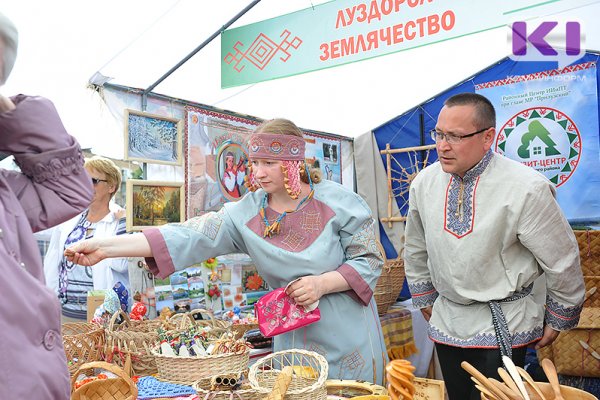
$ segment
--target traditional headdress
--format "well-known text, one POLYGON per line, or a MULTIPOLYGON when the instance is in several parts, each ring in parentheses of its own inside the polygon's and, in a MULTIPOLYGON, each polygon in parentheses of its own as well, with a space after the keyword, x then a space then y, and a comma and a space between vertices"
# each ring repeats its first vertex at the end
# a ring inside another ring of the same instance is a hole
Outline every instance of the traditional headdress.
MULTIPOLYGON (((303 168, 308 176, 311 192, 305 198, 301 200, 296 209, 297 210, 314 195, 313 185, 308 168, 305 162, 305 140, 301 137, 292 135, 261 133, 260 134, 254 133, 250 138, 248 142, 248 154, 250 160, 259 159, 276 160, 282 161, 282 170, 284 174, 284 183, 287 191, 291 198, 297 199, 301 192, 301 183, 300 172, 303 168)), ((264 236, 270 236, 279 232, 280 223, 287 213, 295 210, 286 211, 279 216, 275 222, 271 225, 266 217, 266 208, 269 197, 265 194, 260 212, 265 224, 265 229, 264 236)), ((259 186, 255 179, 250 165, 249 172, 245 179, 247 188, 252 191, 256 190, 259 186)))
MULTIPOLYGON (((297 199, 301 191, 301 185, 300 172, 303 166, 305 154, 305 142, 303 138, 291 135, 275 134, 255 134, 250 137, 248 144, 249 156, 250 159, 259 159, 278 160, 282 161, 282 167, 285 179, 285 186, 288 193, 293 199, 297 199)), ((254 178, 250 167, 250 172, 247 177, 246 182, 246 186, 252 191, 256 190, 259 186, 254 178)))

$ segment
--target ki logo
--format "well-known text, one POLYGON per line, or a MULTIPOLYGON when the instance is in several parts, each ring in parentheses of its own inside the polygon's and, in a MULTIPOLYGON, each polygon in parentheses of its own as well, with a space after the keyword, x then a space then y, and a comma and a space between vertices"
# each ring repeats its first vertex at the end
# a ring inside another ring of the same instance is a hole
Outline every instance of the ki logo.
POLYGON ((520 21, 516 21, 510 26, 509 37, 509 44, 511 48, 510 58, 516 61, 554 61, 558 62, 558 67, 562 68, 576 61, 585 54, 585 35, 583 34, 582 23, 575 21, 568 21, 564 22, 556 21, 546 21, 539 23, 520 21))

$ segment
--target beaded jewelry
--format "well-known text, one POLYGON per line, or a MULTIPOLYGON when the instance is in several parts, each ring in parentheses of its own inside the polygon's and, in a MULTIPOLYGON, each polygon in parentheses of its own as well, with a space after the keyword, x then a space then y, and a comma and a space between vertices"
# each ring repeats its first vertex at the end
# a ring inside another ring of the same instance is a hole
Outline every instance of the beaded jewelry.
POLYGON ((310 193, 301 200, 298 204, 294 210, 287 210, 282 213, 271 226, 269 222, 266 215, 266 208, 268 204, 268 196, 267 192, 263 198, 261 207, 259 211, 265 225, 265 229, 262 237, 272 237, 273 234, 279 234, 282 219, 289 213, 297 211, 304 203, 311 199, 314 195, 314 186, 308 170, 308 165, 305 164, 305 170, 308 177, 310 188, 310 193))
POLYGON ((253 192, 259 189, 260 185, 256 181, 255 177, 253 173, 251 163, 248 163, 247 168, 247 172, 248 172, 244 178, 244 184, 247 188, 249 191, 253 192))
POLYGON ((281 166, 284 176, 284 184, 289 196, 293 199, 297 199, 302 191, 301 184, 300 173, 302 161, 288 160, 290 161, 283 161, 281 166))

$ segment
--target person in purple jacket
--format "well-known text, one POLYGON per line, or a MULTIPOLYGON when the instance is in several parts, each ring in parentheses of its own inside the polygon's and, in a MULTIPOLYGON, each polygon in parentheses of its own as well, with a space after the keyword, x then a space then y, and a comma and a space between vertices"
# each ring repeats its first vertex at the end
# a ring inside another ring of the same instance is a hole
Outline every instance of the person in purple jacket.
MULTIPOLYGON (((9 98, 0 94, 0 152, 13 155, 22 172, 0 169, 0 290, 2 297, 0 304, 0 399, 29 399, 66 400, 70 398, 70 379, 60 331, 60 306, 54 293, 45 286, 41 257, 33 233, 58 224, 78 214, 88 206, 93 194, 92 182, 83 167, 84 162, 79 144, 66 131, 52 103, 47 99, 22 95, 9 98)), ((0 86, 5 82, 14 64, 17 48, 18 36, 16 28, 4 15, 0 14, 0 86)))

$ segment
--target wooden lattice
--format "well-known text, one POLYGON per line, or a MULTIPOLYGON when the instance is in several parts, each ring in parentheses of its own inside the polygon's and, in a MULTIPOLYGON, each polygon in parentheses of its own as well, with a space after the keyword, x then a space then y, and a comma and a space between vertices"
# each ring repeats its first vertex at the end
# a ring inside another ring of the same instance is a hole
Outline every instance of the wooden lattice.
POLYGON ((381 218, 381 222, 387 222, 390 229, 394 222, 404 222, 406 219, 406 214, 408 207, 410 184, 418 173, 429 164, 429 155, 431 150, 435 149, 435 145, 429 145, 403 148, 391 149, 388 142, 385 150, 381 150, 380 153, 386 156, 387 183, 388 195, 388 202, 387 217, 381 218), (396 201, 400 211, 399 215, 393 215, 392 208, 393 201, 396 201), (400 155, 403 155, 405 160, 400 160, 400 155))

